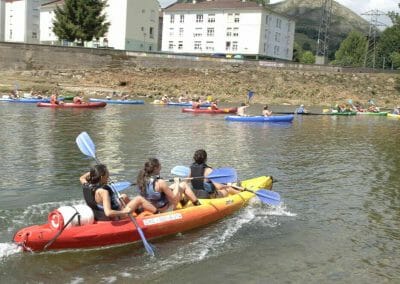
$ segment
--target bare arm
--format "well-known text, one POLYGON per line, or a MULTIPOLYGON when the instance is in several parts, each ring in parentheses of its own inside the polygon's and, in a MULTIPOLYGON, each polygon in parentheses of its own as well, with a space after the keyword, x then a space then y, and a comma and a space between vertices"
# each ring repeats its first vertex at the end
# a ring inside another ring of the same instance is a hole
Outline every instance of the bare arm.
POLYGON ((81 179, 79 179, 82 185, 86 183, 87 183, 87 178, 90 174, 90 172, 88 172, 84 174, 79 178, 81 179))
POLYGON ((132 210, 131 208, 127 206, 121 210, 113 210, 111 207, 111 199, 108 191, 103 189, 99 189, 96 193, 99 192, 100 197, 101 196, 104 212, 107 217, 112 217, 123 216, 132 212, 132 210))

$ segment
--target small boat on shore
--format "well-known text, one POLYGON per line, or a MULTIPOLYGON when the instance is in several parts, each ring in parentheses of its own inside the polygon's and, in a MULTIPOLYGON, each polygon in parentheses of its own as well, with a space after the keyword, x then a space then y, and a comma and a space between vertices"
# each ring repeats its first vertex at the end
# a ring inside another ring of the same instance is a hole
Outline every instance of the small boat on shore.
POLYGON ((89 101, 92 102, 104 102, 108 104, 144 104, 144 100, 134 100, 124 99, 126 100, 120 99, 103 99, 93 98, 89 98, 89 101))
POLYGON ((182 112, 193 113, 201 113, 214 114, 235 113, 237 112, 237 108, 224 108, 214 109, 204 108, 196 109, 188 108, 184 108, 183 107, 182 112))
POLYGON ((227 116, 226 115, 225 120, 229 121, 246 122, 289 122, 293 121, 294 117, 294 115, 290 115, 268 116, 244 116, 230 115, 232 116, 227 116))
MULTIPOLYGON (((49 213, 47 224, 29 226, 18 231, 12 240, 26 251, 42 251, 46 249, 53 250, 90 248, 124 244, 138 242, 141 238, 138 231, 129 218, 113 221, 96 221, 90 216, 85 216, 92 210, 85 205, 78 205, 73 207, 56 209, 49 213), (78 214, 83 216, 78 218, 78 214), (66 217, 68 215, 73 217, 66 217)), ((182 208, 172 211, 156 214, 144 212, 135 217, 137 223, 147 238, 151 239, 175 234, 204 226, 233 214, 244 206, 255 196, 263 191, 272 187, 273 179, 269 176, 263 176, 242 181, 240 185, 245 191, 222 198, 208 199, 200 199, 201 206, 193 206, 190 202, 182 208)))
POLYGON ((106 106, 107 104, 104 102, 91 102, 85 103, 87 102, 83 102, 81 103, 60 103, 56 104, 46 103, 37 103, 37 106, 40 107, 61 108, 102 108, 106 106))

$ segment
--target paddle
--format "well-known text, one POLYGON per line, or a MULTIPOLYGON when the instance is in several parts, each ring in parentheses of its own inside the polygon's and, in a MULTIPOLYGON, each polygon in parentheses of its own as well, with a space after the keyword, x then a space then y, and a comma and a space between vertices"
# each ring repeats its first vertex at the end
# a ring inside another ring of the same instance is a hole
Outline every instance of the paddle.
MULTIPOLYGON (((237 180, 237 174, 234 168, 219 168, 217 169, 213 169, 211 173, 207 176, 195 177, 187 178, 185 179, 190 180, 196 178, 206 178, 214 182, 219 183, 229 183, 236 182, 237 180)), ((176 166, 171 170, 171 174, 176 175, 182 177, 188 177, 190 173, 190 168, 185 166, 176 166)))
MULTIPOLYGON (((100 161, 97 158, 95 152, 95 145, 91 139, 87 132, 83 132, 76 137, 76 142, 81 152, 87 156, 92 157, 99 165, 100 161)), ((136 221, 134 217, 130 214, 128 214, 131 220, 135 226, 141 238, 143 243, 146 250, 151 256, 155 255, 151 245, 148 243, 142 230, 136 221)), ((122 205, 124 203, 119 193, 115 188, 115 187, 114 183, 110 180, 112 189, 121 201, 122 205)))
POLYGON ((264 203, 271 205, 279 205, 280 201, 280 197, 279 193, 270 190, 264 189, 262 189, 255 191, 245 188, 234 185, 232 185, 230 186, 241 191, 245 191, 250 192, 254 194, 264 203))

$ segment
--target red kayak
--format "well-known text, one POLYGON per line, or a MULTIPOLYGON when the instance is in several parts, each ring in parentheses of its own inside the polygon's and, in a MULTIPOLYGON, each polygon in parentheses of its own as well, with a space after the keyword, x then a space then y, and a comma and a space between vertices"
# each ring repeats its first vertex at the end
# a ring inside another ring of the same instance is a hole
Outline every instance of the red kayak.
POLYGON ((205 108, 196 109, 190 108, 184 108, 183 107, 182 112, 201 113, 220 114, 232 113, 236 113, 237 112, 237 108, 222 108, 214 110, 213 109, 205 108))
MULTIPOLYGON (((92 211, 88 206, 82 204, 73 206, 63 206, 50 212, 48 216, 48 223, 21 228, 14 236, 14 242, 19 245, 26 251, 39 251, 46 250, 91 248, 114 245, 118 245, 140 241, 140 235, 134 224, 128 218, 114 221, 96 221, 92 211)), ((230 215, 239 210, 262 189, 271 189, 273 181, 270 176, 263 176, 242 181, 241 186, 251 188, 251 192, 245 191, 222 198, 200 200, 201 206, 193 206, 190 202, 183 208, 158 214, 144 212, 136 217, 136 221, 148 239, 156 238, 183 232, 209 224, 230 215)))
POLYGON ((57 103, 59 104, 43 103, 42 102, 37 104, 38 107, 43 107, 62 108, 99 108, 107 106, 105 102, 93 102, 85 103, 87 102, 79 103, 57 103))

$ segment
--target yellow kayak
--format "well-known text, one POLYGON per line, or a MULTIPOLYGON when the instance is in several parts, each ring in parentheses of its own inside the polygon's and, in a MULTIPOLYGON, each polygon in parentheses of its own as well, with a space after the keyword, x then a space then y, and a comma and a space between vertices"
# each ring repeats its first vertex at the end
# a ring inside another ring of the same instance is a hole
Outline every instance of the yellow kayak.
POLYGON ((389 113, 387 115, 388 117, 400 119, 400 115, 399 114, 395 114, 389 113))

